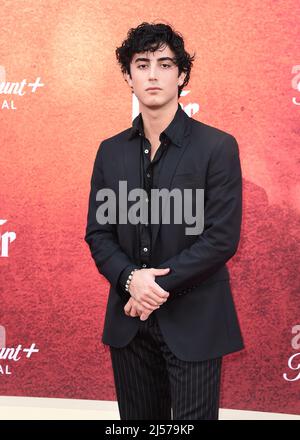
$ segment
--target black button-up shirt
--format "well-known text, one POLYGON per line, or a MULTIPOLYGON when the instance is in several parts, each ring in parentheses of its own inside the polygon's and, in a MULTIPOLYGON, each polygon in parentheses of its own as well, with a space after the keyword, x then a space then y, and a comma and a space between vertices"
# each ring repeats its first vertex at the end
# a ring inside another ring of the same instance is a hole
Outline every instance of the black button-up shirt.
MULTIPOLYGON (((178 109, 173 119, 167 128, 159 135, 160 144, 156 152, 154 157, 151 162, 151 145, 149 141, 145 136, 143 122, 141 112, 133 122, 131 136, 140 136, 141 140, 141 163, 140 163, 143 188, 147 193, 148 215, 148 221, 151 221, 151 189, 158 188, 158 180, 161 169, 166 156, 167 148, 178 148, 176 134, 183 131, 178 129, 182 121, 179 114, 180 105, 178 102, 178 109)), ((120 287, 124 290, 130 272, 135 268, 139 269, 142 268, 152 267, 151 253, 152 249, 152 225, 151 222, 147 224, 143 223, 138 224, 139 243, 140 249, 139 255, 140 259, 140 265, 133 264, 126 267, 121 273, 119 280, 120 287)))

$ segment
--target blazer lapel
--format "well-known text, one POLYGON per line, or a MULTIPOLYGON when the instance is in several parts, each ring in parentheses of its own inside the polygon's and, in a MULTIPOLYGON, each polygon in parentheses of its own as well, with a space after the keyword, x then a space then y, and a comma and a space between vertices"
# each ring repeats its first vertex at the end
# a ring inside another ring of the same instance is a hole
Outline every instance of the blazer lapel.
MULTIPOLYGON (((141 149, 140 144, 141 140, 140 137, 135 137, 130 141, 124 142, 123 147, 123 157, 125 169, 125 180, 127 180, 127 189, 128 193, 133 189, 142 187, 141 186, 140 159, 141 149)), ((128 205, 135 203, 133 202, 128 202, 128 205)))
MULTIPOLYGON (((173 177, 175 173, 177 166, 181 159, 190 140, 190 135, 189 137, 191 126, 188 120, 186 126, 185 133, 182 146, 180 148, 173 146, 169 148, 159 175, 158 184, 158 188, 161 189, 165 188, 170 190, 172 182, 173 177)), ((166 207, 166 199, 163 198, 164 203, 161 204, 161 209, 159 209, 159 224, 154 223, 152 226, 152 247, 154 247, 158 234, 166 207)))

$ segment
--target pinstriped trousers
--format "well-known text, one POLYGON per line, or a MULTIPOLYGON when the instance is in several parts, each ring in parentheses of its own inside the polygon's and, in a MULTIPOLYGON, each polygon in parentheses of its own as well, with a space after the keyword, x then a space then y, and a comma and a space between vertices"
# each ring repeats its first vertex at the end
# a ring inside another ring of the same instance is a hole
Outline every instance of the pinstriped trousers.
POLYGON ((154 311, 146 321, 140 321, 140 328, 137 334, 127 346, 120 348, 110 347, 110 351, 119 410, 121 420, 218 420, 221 370, 222 357, 203 361, 184 361, 177 358, 170 350, 166 344, 160 330, 154 311))

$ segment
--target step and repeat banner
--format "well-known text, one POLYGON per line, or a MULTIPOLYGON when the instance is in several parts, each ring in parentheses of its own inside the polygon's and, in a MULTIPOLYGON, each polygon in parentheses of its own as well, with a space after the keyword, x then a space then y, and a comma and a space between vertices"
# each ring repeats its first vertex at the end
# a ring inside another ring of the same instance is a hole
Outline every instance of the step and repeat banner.
POLYGON ((245 344, 244 350, 225 357, 222 375, 221 407, 283 413, 300 414, 300 342, 299 239, 300 185, 299 176, 300 114, 300 3, 296 0, 274 1, 170 1, 166 3, 141 1, 43 0, 2 0, 0 4, 0 143, 1 147, 0 236, 0 395, 107 400, 116 400, 110 356, 101 341, 109 284, 98 272, 84 240, 91 174, 95 156, 101 141, 129 127, 139 111, 137 99, 124 80, 115 56, 115 50, 126 36, 128 30, 144 21, 168 23, 183 35, 187 51, 196 54, 190 82, 178 101, 189 116, 233 134, 238 140, 243 174, 243 222, 239 249, 228 265, 231 275, 231 283, 245 344))

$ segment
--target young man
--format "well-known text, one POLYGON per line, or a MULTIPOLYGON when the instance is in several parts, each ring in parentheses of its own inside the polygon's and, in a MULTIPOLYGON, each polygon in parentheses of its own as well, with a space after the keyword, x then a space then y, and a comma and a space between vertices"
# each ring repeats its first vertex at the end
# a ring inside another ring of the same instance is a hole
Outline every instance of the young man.
POLYGON ((102 339, 103 343, 109 345, 121 420, 145 419, 184 420, 218 419, 222 355, 243 349, 243 342, 230 288, 229 274, 225 263, 236 253, 239 242, 242 210, 242 182, 238 144, 232 135, 188 117, 178 102, 181 91, 188 83, 193 59, 185 50, 182 37, 168 25, 144 23, 129 31, 126 39, 116 52, 125 79, 138 99, 141 113, 134 119, 131 127, 100 143, 93 169, 85 240, 89 245, 98 270, 111 282, 102 339), (199 233, 187 233, 187 221, 175 222, 175 216, 179 214, 178 204, 168 222, 164 213, 170 205, 168 197, 163 197, 158 221, 152 221, 153 191, 170 191, 192 189, 189 201, 194 210, 196 206, 195 188, 204 190, 204 225, 199 233), (127 195, 138 188, 145 195, 141 209, 148 208, 147 221, 133 222, 133 198, 127 195), (100 193, 104 188, 116 195, 108 204, 100 193), (112 211, 108 222, 101 221, 103 206, 112 211))

